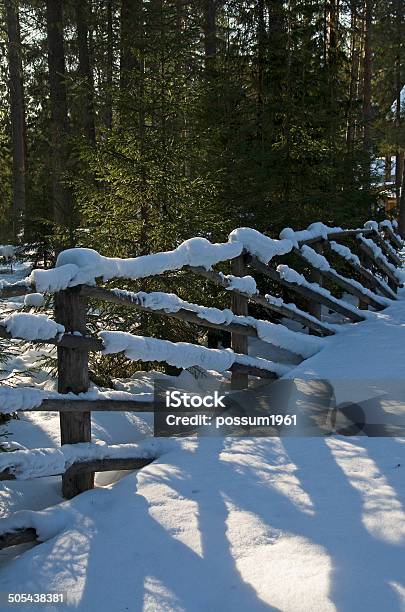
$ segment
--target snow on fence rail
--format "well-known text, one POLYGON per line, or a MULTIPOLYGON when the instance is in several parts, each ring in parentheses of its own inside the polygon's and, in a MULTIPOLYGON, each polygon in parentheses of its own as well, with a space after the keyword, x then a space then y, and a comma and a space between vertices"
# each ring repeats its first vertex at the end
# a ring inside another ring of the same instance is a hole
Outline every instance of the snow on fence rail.
MULTIPOLYGON (((99 448, 91 450, 91 411, 98 410, 154 411, 153 398, 111 391, 89 390, 88 352, 95 351, 107 353, 122 352, 129 360, 162 361, 184 368, 194 365, 223 372, 230 369, 234 388, 247 387, 248 376, 271 378, 283 376, 292 366, 249 356, 247 340, 251 337, 273 344, 292 356, 306 358, 321 350, 328 338, 342 328, 322 319, 321 306, 341 315, 343 323, 360 323, 368 316, 367 309, 381 310, 396 298, 396 291, 402 283, 401 260, 397 253, 403 244, 390 221, 379 224, 369 221, 363 228, 345 229, 315 223, 300 232, 286 227, 275 240, 249 227, 233 230, 227 243, 215 244, 201 237, 185 241, 174 250, 127 259, 105 257, 90 249, 68 249, 59 255, 54 269, 33 271, 30 276, 16 283, 0 282, 0 298, 25 295, 27 305, 40 305, 42 292, 54 293, 55 321, 44 315, 16 313, 0 320, 0 337, 13 341, 17 339, 56 344, 58 353, 58 392, 51 393, 29 388, 0 388, 0 412, 14 412, 20 410, 55 410, 61 413, 61 449, 13 452, 0 457, 0 479, 13 478, 28 471, 18 471, 23 464, 37 465, 41 453, 56 460, 56 473, 62 474, 63 495, 69 498, 93 486, 94 472, 106 469, 133 469, 152 460, 157 454, 140 457, 131 444, 120 454, 111 456, 111 449, 105 449, 107 456, 84 456, 80 449, 101 453, 99 448), (88 299, 110 302, 207 328, 230 332, 232 349, 222 350, 105 330, 94 336, 89 335, 86 323, 88 299), (187 302, 176 295, 159 292, 132 292, 98 286, 97 282, 115 278, 138 279, 178 270, 203 278, 229 292, 232 308, 220 309, 187 302), (358 299, 360 308, 355 307, 322 286, 323 279, 358 299), (328 260, 329 252, 350 270, 358 280, 337 271, 328 260), (299 273, 285 262, 290 255, 304 263, 304 274, 299 273), (271 283, 271 293, 259 293, 255 277, 258 273, 263 282, 271 283), (268 316, 270 320, 254 317, 249 314, 249 304, 268 316), (232 274, 226 274, 212 267, 230 261, 232 274), (76 448, 73 463, 66 465, 65 450, 76 448), (286 319, 301 325, 302 331, 293 331, 284 325, 286 319), (290 298, 298 295, 301 305, 286 300, 285 291, 290 298), (350 239, 358 254, 342 243, 350 239)), ((11 533, 0 533, 0 548, 37 537, 32 525, 18 524, 11 533)))
POLYGON ((99 461, 104 468, 97 471, 106 471, 110 469, 135 469, 127 468, 110 467, 115 462, 128 462, 148 464, 161 455, 168 446, 157 440, 152 440, 141 444, 131 444, 109 445, 105 443, 86 443, 66 444, 58 448, 44 448, 29 450, 18 450, 0 454, 0 480, 25 480, 63 474, 68 470, 77 470, 81 464, 85 464, 86 470, 89 465, 99 461))

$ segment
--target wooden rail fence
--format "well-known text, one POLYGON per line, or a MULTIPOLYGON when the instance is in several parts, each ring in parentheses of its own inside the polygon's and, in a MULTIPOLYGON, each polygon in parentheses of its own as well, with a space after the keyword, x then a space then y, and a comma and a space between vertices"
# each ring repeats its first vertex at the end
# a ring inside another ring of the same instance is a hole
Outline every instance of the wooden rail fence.
MULTIPOLYGON (((194 262, 186 262, 175 268, 210 282, 230 293, 233 317, 220 322, 209 317, 204 307, 179 300, 177 307, 151 305, 144 292, 133 293, 84 283, 54 291, 54 321, 64 327, 65 332, 46 339, 38 338, 33 341, 50 343, 57 347, 58 375, 58 398, 45 398, 31 409, 41 411, 58 411, 60 415, 61 446, 91 442, 91 412, 96 411, 120 411, 153 412, 153 401, 113 399, 72 399, 71 395, 65 399, 61 395, 86 393, 90 386, 88 358, 90 352, 104 350, 105 343, 102 337, 91 336, 87 329, 88 300, 97 300, 177 319, 200 327, 230 332, 232 341, 231 386, 236 389, 248 387, 249 376, 274 379, 285 371, 286 365, 247 356, 249 337, 260 338, 272 344, 272 329, 284 332, 285 343, 274 342, 295 363, 308 356, 302 348, 302 338, 314 342, 335 334, 338 328, 322 316, 323 309, 340 315, 340 324, 362 323, 366 316, 364 309, 382 310, 394 299, 402 282, 398 269, 402 263, 398 251, 404 246, 393 224, 369 222, 364 228, 344 230, 322 226, 317 233, 318 224, 302 232, 283 231, 283 240, 273 240, 257 232, 253 233, 266 248, 251 248, 248 241, 241 242, 240 252, 231 258, 231 275, 194 262), (253 275, 278 295, 264 294, 252 288, 253 275), (307 335, 289 330, 282 324, 287 320, 300 324, 307 335), (345 292, 358 300, 360 308, 354 307, 338 293, 345 292), (302 265, 302 274, 287 265, 291 256, 302 265), (267 314, 266 320, 249 316, 250 307, 267 314), (338 272, 329 261, 332 256, 344 272, 338 272), (299 305, 281 298, 286 292, 291 299, 298 298, 299 305), (333 294, 322 286, 325 280, 332 289, 333 294), (266 257, 272 248, 275 254, 266 257), (288 235, 292 243, 288 247, 288 235)), ((94 472, 118 469, 138 469, 150 463, 154 458, 140 456, 135 452, 133 457, 107 456, 100 458, 87 457, 71 463, 62 474, 62 490, 65 498, 70 498, 94 486, 94 472)), ((12 284, 0 283, 0 299, 38 292, 34 274, 29 279, 12 284)), ((28 528, 0 534, 0 548, 35 540, 35 530, 28 528)), ((0 480, 18 479, 18 451, 12 453, 17 464, 0 471, 0 480)), ((0 320, 0 338, 14 340, 19 337, 6 322, 0 320)), ((213 349, 204 348, 208 357, 213 349)), ((226 259, 217 258, 215 265, 226 259)))

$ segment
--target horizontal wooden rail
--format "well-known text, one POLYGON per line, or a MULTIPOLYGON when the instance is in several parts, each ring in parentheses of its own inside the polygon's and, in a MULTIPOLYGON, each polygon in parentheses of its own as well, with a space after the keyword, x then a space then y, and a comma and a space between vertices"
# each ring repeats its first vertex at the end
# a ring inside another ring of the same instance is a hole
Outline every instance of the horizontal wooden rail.
MULTIPOLYGON (((49 344, 66 347, 82 351, 90 351, 99 352, 103 350, 104 346, 102 340, 88 336, 83 336, 71 334, 63 334, 60 338, 42 339, 28 341, 37 344, 49 344)), ((260 376, 264 378, 273 378, 277 377, 273 372, 266 368, 264 363, 263 368, 259 366, 243 364, 237 362, 237 356, 236 354, 235 363, 229 368, 230 372, 237 368, 239 372, 243 371, 254 376, 260 376)), ((12 338, 11 334, 6 330, 4 326, 0 324, 0 337, 17 340, 24 341, 24 338, 12 338)))
POLYGON ((233 372, 243 373, 251 376, 268 379, 277 379, 278 375, 274 372, 269 369, 262 368, 257 366, 252 366, 239 363, 235 361, 230 368, 230 371, 233 372))
MULTIPOLYGON (((368 294, 350 282, 350 280, 340 274, 334 269, 324 270, 316 268, 319 274, 323 277, 334 283, 348 293, 356 297, 361 301, 374 308, 375 310, 380 311, 384 309, 387 304, 383 301, 379 300, 377 295, 372 295, 368 294)), ((313 268, 311 263, 300 250, 294 248, 294 252, 307 264, 313 268)))
POLYGON ((326 296, 306 285, 300 285, 283 279, 279 272, 270 266, 262 263, 256 257, 250 256, 247 259, 248 265, 257 271, 263 274, 272 280, 277 282, 289 289, 301 295, 306 299, 313 302, 322 304, 331 310, 338 313, 354 322, 360 322, 364 320, 364 316, 346 307, 343 302, 335 298, 326 296))
MULTIPOLYGON (((298 311, 288 308, 288 305, 279 305, 271 303, 263 296, 258 294, 254 295, 247 294, 232 288, 232 292, 247 298, 251 302, 258 305, 271 312, 276 313, 280 316, 293 320, 312 330, 322 336, 329 336, 334 334, 333 330, 315 319, 303 311, 298 311)), ((217 272, 200 267, 186 267, 190 271, 209 280, 219 286, 229 289, 231 284, 223 275, 217 272)))
POLYGON ((402 285, 392 271, 380 257, 376 257, 372 249, 365 243, 359 240, 359 249, 363 252, 373 265, 381 271, 384 275, 388 277, 390 285, 395 290, 402 285))
MULTIPOLYGON (((333 232, 328 233, 328 240, 333 240, 344 237, 348 237, 352 236, 363 235, 367 236, 372 234, 376 230, 365 228, 360 228, 356 229, 344 230, 333 232)), ((311 238, 297 241, 299 248, 305 244, 308 245, 325 240, 324 236, 316 236, 311 238)))
POLYGON ((374 296, 364 292, 359 288, 354 285, 345 277, 333 270, 330 270, 325 272, 320 271, 323 276, 340 287, 345 291, 350 294, 356 297, 361 301, 375 309, 377 311, 381 311, 388 305, 383 302, 378 300, 378 296, 374 296))
POLYGON ((369 270, 362 265, 355 262, 345 257, 340 253, 336 251, 326 242, 325 244, 331 249, 334 254, 340 257, 362 278, 372 287, 382 295, 390 299, 394 300, 398 299, 396 295, 389 286, 384 283, 378 278, 372 274, 369 270))
MULTIPOLYGON (((119 470, 131 470, 140 469, 148 465, 153 462, 155 458, 115 458, 108 458, 76 461, 64 471, 59 471, 48 475, 55 476, 66 474, 73 477, 77 475, 92 472, 99 472, 119 470)), ((12 468, 8 468, 0 472, 0 481, 4 481, 17 480, 12 468)), ((44 477, 43 475, 37 476, 30 476, 29 480, 44 477)), ((25 480, 22 478, 19 480, 25 480)))
POLYGON ((399 250, 403 248, 404 247, 404 243, 397 236, 389 226, 384 226, 381 228, 393 245, 399 250))
POLYGON ((381 249, 385 255, 391 262, 394 266, 398 267, 402 266, 402 261, 393 248, 384 239, 376 230, 371 237, 377 244, 381 249))
POLYGON ((176 312, 174 312, 146 307, 139 302, 124 295, 119 295, 112 290, 96 287, 92 287, 83 285, 80 292, 84 296, 109 302, 134 308, 141 311, 168 317, 174 318, 203 327, 221 330, 240 334, 253 337, 257 337, 257 330, 252 326, 239 324, 235 322, 227 324, 225 323, 221 324, 213 323, 199 316, 195 312, 183 308, 176 312))
POLYGON ((74 463, 66 470, 65 475, 74 477, 79 474, 90 472, 100 472, 120 470, 134 470, 141 469, 152 463, 156 458, 107 458, 105 459, 98 459, 89 461, 77 462, 74 463))
POLYGON ((101 340, 90 336, 81 336, 67 333, 55 338, 28 340, 21 338, 12 337, 10 333, 6 330, 5 326, 0 323, 0 338, 11 339, 22 341, 31 342, 35 344, 48 344, 84 351, 103 351, 103 344, 101 340))
POLYGON ((116 412, 114 411, 137 412, 154 412, 154 401, 120 400, 90 400, 60 399, 44 399, 40 405, 29 410, 31 412, 43 411, 56 412, 80 412, 101 411, 116 412))
POLYGON ((4 285, 0 284, 0 298, 5 298, 22 296, 28 294, 36 292, 35 286, 31 285, 27 286, 27 285, 16 282, 8 285, 4 285))
POLYGON ((9 547, 28 543, 33 542, 37 542, 37 534, 35 528, 27 528, 25 529, 19 529, 12 531, 0 534, 0 550, 9 547))

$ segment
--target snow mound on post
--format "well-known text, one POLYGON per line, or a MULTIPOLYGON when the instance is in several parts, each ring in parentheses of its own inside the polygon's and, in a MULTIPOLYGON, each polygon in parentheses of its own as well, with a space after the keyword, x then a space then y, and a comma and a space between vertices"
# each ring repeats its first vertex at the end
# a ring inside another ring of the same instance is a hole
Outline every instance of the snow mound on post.
POLYGON ((37 269, 33 270, 29 278, 30 282, 35 285, 36 289, 40 292, 57 292, 67 288, 79 270, 78 266, 73 264, 67 264, 57 268, 46 270, 37 269))
POLYGON ((12 337, 27 340, 47 340, 56 337, 65 331, 64 326, 57 323, 50 319, 45 315, 42 314, 14 313, 0 321, 1 325, 5 327, 12 337))
POLYGON ((288 254, 294 246, 290 240, 281 240, 273 239, 251 228, 243 227, 233 230, 229 236, 229 241, 234 244, 241 243, 246 251, 255 256, 263 263, 268 263, 274 256, 288 254))

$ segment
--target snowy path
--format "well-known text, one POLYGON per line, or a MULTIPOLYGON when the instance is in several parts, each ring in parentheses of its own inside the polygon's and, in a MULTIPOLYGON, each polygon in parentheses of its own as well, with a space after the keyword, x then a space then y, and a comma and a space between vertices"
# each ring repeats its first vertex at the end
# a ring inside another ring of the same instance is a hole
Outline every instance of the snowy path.
POLYGON ((35 592, 67 590, 72 604, 62 609, 78 609, 83 611, 160 610, 284 610, 288 611, 365 610, 400 610, 404 607, 405 491, 403 473, 405 446, 402 440, 383 439, 363 440, 310 439, 268 440, 205 439, 188 444, 186 448, 173 451, 156 464, 123 479, 110 488, 87 493, 46 513, 43 520, 46 542, 26 552, 3 568, 0 582, 1 590, 7 591, 22 587, 35 592))
MULTIPOLYGON (((53 609, 86 612, 190 611, 195 612, 280 610, 287 612, 367 611, 372 612, 405 610, 405 438, 224 438, 173 441, 173 448, 154 464, 71 501, 60 503, 59 479, 49 478, 27 483, 11 482, 1 484, 1 514, 50 507, 37 517, 38 529, 44 542, 12 558, 8 550, 4 555, 0 575, 0 591, 68 591, 70 604, 53 609)), ((357 399, 370 398, 370 393, 387 392, 384 408, 399 412, 404 404, 402 390, 405 368, 405 299, 383 311, 329 339, 324 350, 295 368, 294 377, 316 377, 333 381, 339 402, 347 398, 348 380, 351 395, 356 381, 357 399)), ((94 438, 114 442, 130 442, 149 435, 149 424, 143 416, 99 413, 94 420, 94 438)), ((36 414, 27 415, 7 425, 14 439, 27 447, 58 445, 58 420, 55 414, 36 414)), ((146 384, 145 378, 132 384, 146 384)))

